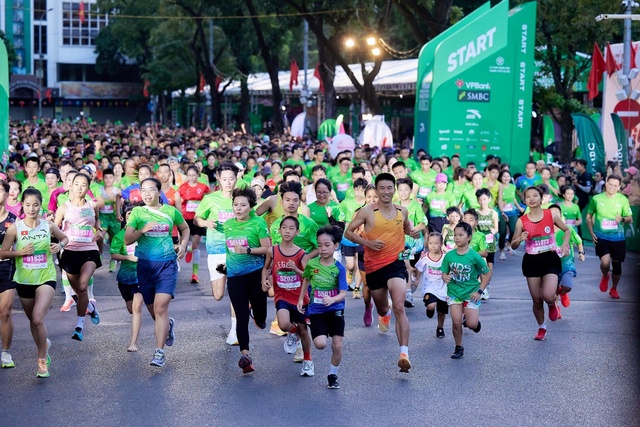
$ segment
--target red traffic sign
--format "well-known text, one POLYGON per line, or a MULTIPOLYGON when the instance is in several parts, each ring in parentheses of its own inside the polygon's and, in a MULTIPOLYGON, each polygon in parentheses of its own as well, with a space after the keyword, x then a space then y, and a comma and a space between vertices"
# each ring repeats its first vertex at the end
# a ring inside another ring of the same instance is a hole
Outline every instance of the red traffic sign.
POLYGON ((625 100, 621 101, 614 107, 614 112, 618 114, 622 121, 625 128, 630 131, 636 127, 640 122, 640 103, 634 100, 630 99, 625 100))

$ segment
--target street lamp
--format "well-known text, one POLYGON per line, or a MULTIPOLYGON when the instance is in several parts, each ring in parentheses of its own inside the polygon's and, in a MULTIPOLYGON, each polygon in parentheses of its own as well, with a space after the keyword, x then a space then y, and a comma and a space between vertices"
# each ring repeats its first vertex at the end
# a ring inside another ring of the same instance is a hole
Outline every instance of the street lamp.
MULTIPOLYGON (((364 39, 366 46, 370 49, 370 53, 374 56, 380 56, 382 52, 378 45, 378 39, 375 35, 370 35, 364 39)), ((345 46, 349 49, 356 49, 360 52, 360 46, 357 41, 353 37, 349 37, 344 41, 345 46)))
POLYGON ((43 59, 42 44, 43 46, 42 37, 42 22, 47 13, 54 10, 53 8, 49 8, 49 9, 42 11, 39 21, 40 23, 38 29, 39 41, 38 52, 39 50, 38 70, 37 74, 39 90, 38 107, 38 118, 42 118, 42 100, 43 92, 42 94, 43 84, 43 59))

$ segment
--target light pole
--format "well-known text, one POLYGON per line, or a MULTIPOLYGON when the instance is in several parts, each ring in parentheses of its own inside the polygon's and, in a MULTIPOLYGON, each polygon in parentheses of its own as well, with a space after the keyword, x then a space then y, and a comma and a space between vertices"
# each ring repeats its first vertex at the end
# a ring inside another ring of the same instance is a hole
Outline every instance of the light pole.
POLYGON ((42 22, 44 17, 46 17, 47 13, 53 10, 52 8, 42 11, 39 21, 38 32, 39 42, 38 51, 39 55, 37 76, 38 80, 39 91, 38 106, 38 118, 42 118, 42 108, 43 70, 43 59, 42 44, 43 46, 42 37, 42 22))

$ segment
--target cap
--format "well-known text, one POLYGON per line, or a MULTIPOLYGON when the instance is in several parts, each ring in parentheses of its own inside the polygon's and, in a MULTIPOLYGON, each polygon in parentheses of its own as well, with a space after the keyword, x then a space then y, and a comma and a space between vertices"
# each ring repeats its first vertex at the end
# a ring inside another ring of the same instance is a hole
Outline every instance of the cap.
POLYGON ((632 175, 634 175, 638 173, 638 169, 634 166, 632 166, 624 170, 624 172, 626 172, 632 175))
POLYGON ((188 158, 184 157, 180 160, 180 163, 187 164, 191 163, 190 162, 188 158))
POLYGON ((563 166, 558 162, 552 162, 550 165, 554 167, 556 167, 560 168, 563 166))
POLYGON ((250 188, 251 187, 258 186, 263 189, 265 184, 264 180, 261 178, 253 178, 251 182, 250 188))
POLYGON ((167 162, 170 163, 178 163, 178 159, 174 156, 169 156, 167 162))
POLYGON ((240 170, 243 171, 245 170, 245 166, 240 162, 237 162, 233 164, 240 170))
POLYGON ((52 174, 59 175, 59 173, 58 169, 52 167, 47 169, 45 175, 48 174, 52 174))
POLYGON ((97 171, 97 170, 96 166, 92 163, 88 163, 88 164, 84 166, 84 170, 85 169, 93 173, 96 173, 97 171))
POLYGON ((442 182, 447 183, 448 181, 447 175, 446 175, 443 173, 438 173, 435 180, 436 183, 442 182))

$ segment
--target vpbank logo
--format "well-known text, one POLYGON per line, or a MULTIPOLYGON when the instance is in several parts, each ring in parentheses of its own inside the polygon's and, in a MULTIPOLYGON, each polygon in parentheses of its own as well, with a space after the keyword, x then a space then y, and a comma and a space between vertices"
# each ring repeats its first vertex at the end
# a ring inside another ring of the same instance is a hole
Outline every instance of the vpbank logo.
POLYGON ((465 118, 468 120, 481 119, 482 117, 479 111, 474 109, 467 109, 466 111, 466 115, 467 114, 465 118))
POLYGON ((457 79, 455 82, 456 86, 460 89, 464 88, 470 90, 488 90, 492 89, 490 83, 486 82, 485 83, 474 81, 465 82, 465 81, 461 79, 457 79))
POLYGON ((458 88, 462 88, 463 84, 464 86, 464 81, 461 79, 459 79, 455 81, 455 83, 458 88))

